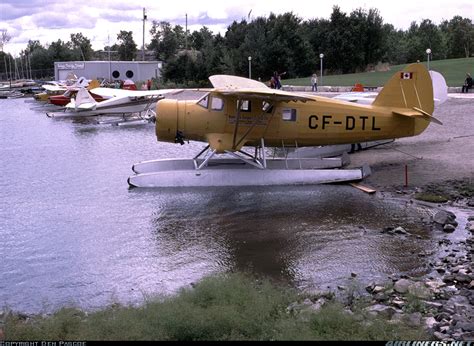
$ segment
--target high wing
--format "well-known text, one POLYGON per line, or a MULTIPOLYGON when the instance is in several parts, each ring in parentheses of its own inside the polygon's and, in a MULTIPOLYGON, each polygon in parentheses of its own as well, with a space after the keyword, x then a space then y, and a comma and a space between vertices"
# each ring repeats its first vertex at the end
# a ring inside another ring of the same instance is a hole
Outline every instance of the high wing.
POLYGON ((158 96, 168 94, 176 94, 182 92, 182 89, 171 89, 151 90, 147 91, 118 89, 108 88, 98 87, 100 88, 96 88, 89 90, 92 92, 103 97, 109 98, 118 97, 134 97, 132 98, 151 96, 158 96))
POLYGON ((268 88, 264 83, 236 76, 224 75, 214 75, 209 78, 214 88, 213 92, 219 94, 226 96, 249 97, 270 101, 295 102, 300 101, 304 102, 309 101, 314 101, 317 99, 309 95, 308 95, 285 91, 268 88))
POLYGON ((64 86, 49 84, 45 84, 41 87, 48 91, 54 92, 65 91, 68 89, 66 88, 68 87, 64 86))

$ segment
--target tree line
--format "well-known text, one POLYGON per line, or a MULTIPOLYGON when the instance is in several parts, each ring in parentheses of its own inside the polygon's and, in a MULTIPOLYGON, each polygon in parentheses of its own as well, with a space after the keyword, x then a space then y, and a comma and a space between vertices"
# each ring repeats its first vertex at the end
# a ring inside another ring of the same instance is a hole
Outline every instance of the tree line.
MULTIPOLYGON (((357 9, 348 14, 343 12, 338 6, 334 6, 329 19, 317 19, 303 20, 291 12, 278 15, 274 14, 249 20, 234 21, 227 29, 224 35, 214 34, 206 27, 188 34, 182 26, 154 20, 150 32, 152 39, 146 48, 154 53, 156 59, 164 62, 163 76, 164 82, 190 86, 203 86, 208 84, 208 76, 215 74, 249 75, 249 56, 253 79, 268 80, 274 71, 285 72, 288 78, 306 77, 319 70, 320 54, 324 54, 324 73, 348 73, 364 71, 379 63, 400 64, 426 60, 426 49, 431 48, 431 60, 469 57, 473 55, 474 31, 472 20, 458 15, 437 25, 427 18, 420 23, 412 22, 407 30, 396 29, 392 24, 384 23, 377 9, 357 9)), ((58 40, 44 47, 39 41, 29 41, 25 50, 21 52, 20 59, 25 58, 33 70, 52 68, 55 61, 107 60, 109 56, 119 60, 141 60, 131 31, 121 31, 117 36, 117 43, 97 53, 93 50, 90 40, 79 33, 71 35, 71 40, 67 42, 58 40)), ((9 57, 1 51, 6 64, 1 64, 0 72, 4 71, 9 57)))

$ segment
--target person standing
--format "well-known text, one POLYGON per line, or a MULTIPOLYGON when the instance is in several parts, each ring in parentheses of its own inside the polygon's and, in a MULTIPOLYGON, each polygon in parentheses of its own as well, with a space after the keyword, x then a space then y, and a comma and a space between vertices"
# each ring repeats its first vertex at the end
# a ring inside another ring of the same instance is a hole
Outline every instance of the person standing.
POLYGON ((317 85, 318 81, 317 76, 316 74, 313 74, 311 78, 312 93, 313 92, 317 92, 317 85))
POLYGON ((147 82, 146 86, 147 84, 147 89, 150 90, 151 90, 152 83, 150 79, 149 80, 148 78, 147 82))
POLYGON ((473 80, 470 74, 468 73, 467 72, 466 77, 463 87, 462 85, 462 91, 460 92, 464 93, 464 92, 468 93, 469 89, 472 88, 473 84, 473 80))

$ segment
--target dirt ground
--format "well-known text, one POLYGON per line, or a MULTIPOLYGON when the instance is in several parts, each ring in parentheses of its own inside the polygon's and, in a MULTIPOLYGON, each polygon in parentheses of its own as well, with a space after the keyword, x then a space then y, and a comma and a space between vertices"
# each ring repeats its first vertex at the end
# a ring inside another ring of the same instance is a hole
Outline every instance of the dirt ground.
POLYGON ((435 110, 433 115, 442 122, 442 126, 433 123, 419 136, 398 139, 391 143, 350 154, 351 163, 349 167, 358 167, 366 163, 370 165, 373 174, 366 178, 363 183, 371 186, 379 190, 392 190, 396 188, 405 187, 405 166, 407 166, 408 188, 421 187, 430 183, 436 183, 448 180, 454 180, 466 178, 474 180, 474 95, 452 94, 445 103, 441 105, 435 110))

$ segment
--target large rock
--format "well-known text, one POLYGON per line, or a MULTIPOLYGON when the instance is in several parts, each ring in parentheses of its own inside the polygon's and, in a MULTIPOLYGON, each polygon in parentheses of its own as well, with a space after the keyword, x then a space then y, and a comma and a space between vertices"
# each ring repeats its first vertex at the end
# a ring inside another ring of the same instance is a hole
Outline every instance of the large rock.
POLYGON ((455 221, 456 217, 457 216, 453 213, 449 211, 443 210, 441 210, 435 214, 433 218, 433 222, 434 222, 441 225, 449 224, 453 224, 458 222, 455 221))
POLYGON ((418 298, 424 299, 428 299, 432 296, 432 292, 427 288, 423 282, 416 282, 409 286, 408 287, 408 292, 414 296, 418 298))
POLYGON ((363 310, 367 311, 370 314, 375 315, 379 315, 383 317, 391 319, 390 318, 397 312, 394 308, 381 304, 377 304, 368 307, 363 310))
POLYGON ((450 224, 445 224, 443 228, 443 231, 447 233, 451 233, 455 231, 456 227, 454 225, 450 224))
POLYGON ((413 281, 406 279, 401 279, 394 283, 394 290, 399 293, 403 293, 402 294, 409 292, 408 291, 409 286, 413 284, 413 281))
POLYGON ((420 312, 416 312, 410 314, 405 317, 405 320, 408 326, 414 327, 418 327, 421 325, 422 315, 420 312))

